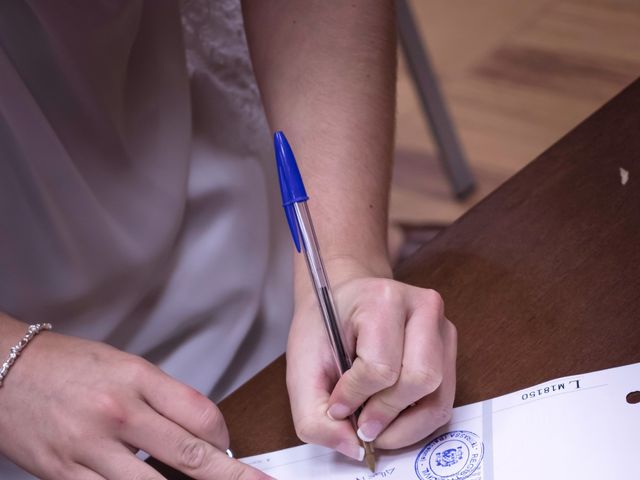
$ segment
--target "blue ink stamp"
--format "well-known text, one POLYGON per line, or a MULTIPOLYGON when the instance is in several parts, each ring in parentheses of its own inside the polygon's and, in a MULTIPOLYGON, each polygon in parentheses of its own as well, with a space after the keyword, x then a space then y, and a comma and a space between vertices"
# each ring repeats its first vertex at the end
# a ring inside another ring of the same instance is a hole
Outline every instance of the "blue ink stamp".
POLYGON ((477 469, 481 463, 484 452, 484 446, 479 436, 472 432, 462 431, 451 431, 443 434, 430 441, 419 453, 415 462, 415 472, 420 480, 464 480, 471 476, 477 469))

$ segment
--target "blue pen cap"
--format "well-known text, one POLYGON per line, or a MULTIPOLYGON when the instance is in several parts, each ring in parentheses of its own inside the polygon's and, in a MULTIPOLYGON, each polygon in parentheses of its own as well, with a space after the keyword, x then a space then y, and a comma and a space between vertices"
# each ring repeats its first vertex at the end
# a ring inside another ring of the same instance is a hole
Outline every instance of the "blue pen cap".
POLYGON ((293 152, 283 132, 279 131, 274 134, 274 143, 275 157, 277 166, 282 199, 282 203, 295 246, 298 252, 301 251, 298 226, 293 205, 294 203, 308 200, 308 196, 305 189, 293 152))

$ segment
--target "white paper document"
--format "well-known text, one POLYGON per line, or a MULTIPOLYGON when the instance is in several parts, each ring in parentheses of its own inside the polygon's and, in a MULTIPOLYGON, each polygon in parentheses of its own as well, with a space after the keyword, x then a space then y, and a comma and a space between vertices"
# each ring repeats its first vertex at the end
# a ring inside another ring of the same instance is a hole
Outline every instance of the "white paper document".
POLYGON ((607 370, 557 379, 503 396, 454 409, 451 421, 417 446, 393 452, 378 451, 376 473, 370 472, 365 465, 348 459, 326 448, 306 445, 246 458, 241 460, 280 480, 320 479, 327 480, 375 480, 386 479, 409 480, 549 480, 640 480, 640 403, 632 403, 634 396, 628 394, 640 390, 640 363, 607 370))

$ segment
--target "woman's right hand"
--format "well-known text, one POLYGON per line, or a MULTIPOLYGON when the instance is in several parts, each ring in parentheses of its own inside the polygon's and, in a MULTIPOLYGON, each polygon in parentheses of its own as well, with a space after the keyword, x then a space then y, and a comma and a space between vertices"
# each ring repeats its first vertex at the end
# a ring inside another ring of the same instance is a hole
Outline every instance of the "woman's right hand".
MULTIPOLYGON (((171 378, 149 362, 106 345, 45 331, 35 337, 10 369, 0 390, 0 450, 6 457, 34 475, 45 480, 159 480, 165 478, 134 455, 139 449, 195 479, 210 480, 225 479, 250 480, 267 479, 271 477, 228 457, 225 452, 229 445, 228 431, 220 411, 209 399, 195 390, 171 378)), ((0 363, 9 351, 27 331, 27 325, 0 315, 0 363)))

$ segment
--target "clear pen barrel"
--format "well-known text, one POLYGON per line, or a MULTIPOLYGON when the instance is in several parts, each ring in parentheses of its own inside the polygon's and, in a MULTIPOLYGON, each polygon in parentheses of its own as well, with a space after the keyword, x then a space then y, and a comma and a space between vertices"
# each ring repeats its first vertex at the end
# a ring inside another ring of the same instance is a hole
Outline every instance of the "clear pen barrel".
POLYGON ((305 257, 322 312, 323 318, 331 344, 335 359, 341 374, 345 373, 352 365, 351 355, 346 351, 337 311, 334 304, 328 279, 326 274, 310 214, 306 202, 294 203, 295 213, 298 221, 305 257))

